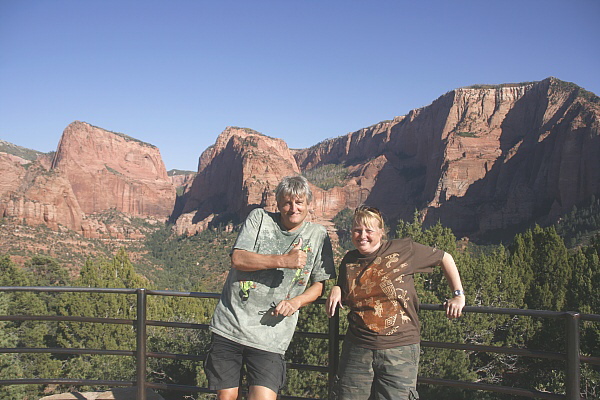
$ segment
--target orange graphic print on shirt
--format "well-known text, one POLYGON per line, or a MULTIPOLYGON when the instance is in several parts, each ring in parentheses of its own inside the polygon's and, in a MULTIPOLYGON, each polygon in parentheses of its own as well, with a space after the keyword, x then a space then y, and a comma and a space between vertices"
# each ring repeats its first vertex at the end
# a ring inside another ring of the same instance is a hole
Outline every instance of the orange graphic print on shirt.
POLYGON ((410 298, 406 289, 402 288, 404 281, 404 270, 408 267, 406 263, 399 264, 399 253, 393 253, 383 257, 378 257, 370 264, 362 268, 360 264, 347 264, 348 301, 355 312, 351 316, 355 322, 374 332, 385 335, 391 335, 398 331, 401 325, 411 320, 406 311, 410 298))

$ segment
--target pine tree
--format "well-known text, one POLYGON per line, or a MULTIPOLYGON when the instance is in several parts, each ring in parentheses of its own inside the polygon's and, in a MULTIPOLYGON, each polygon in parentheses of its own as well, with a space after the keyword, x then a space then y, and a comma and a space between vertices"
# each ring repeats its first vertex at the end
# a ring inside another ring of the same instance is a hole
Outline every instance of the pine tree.
MULTIPOLYGON (((29 378, 44 378, 56 376, 59 372, 60 362, 52 358, 50 354, 2 354, 0 358, 0 379, 29 378)), ((7 347, 42 348, 48 347, 47 341, 54 333, 53 324, 41 321, 16 321, 1 323, 0 340, 7 347)), ((8 315, 48 315, 49 311, 46 302, 37 294, 29 292, 14 292, 12 293, 0 293, 0 313, 8 315)), ((31 286, 32 276, 22 269, 15 266, 7 255, 1 255, 0 260, 0 286, 31 286)), ((43 386, 22 386, 5 387, 0 386, 0 398, 4 399, 29 398, 37 398, 43 389, 43 386)))
MULTIPOLYGON (((515 242, 511 248, 511 265, 515 268, 520 268, 527 272, 523 279, 526 284, 524 307, 532 309, 562 311, 566 309, 567 292, 572 274, 568 253, 564 242, 556 232, 555 227, 543 228, 537 226, 515 238, 515 242)), ((530 387, 537 390, 544 390, 556 392, 564 392, 564 368, 563 363, 546 360, 521 358, 516 367, 529 372, 528 377, 515 375, 514 382, 510 382, 522 387, 530 387)), ((564 320, 528 318, 524 322, 522 335, 523 341, 526 347, 533 350, 564 351, 565 335, 564 320)))
POLYGON ((63 267, 53 258, 45 256, 34 256, 25 262, 25 267, 31 274, 33 278, 33 286, 65 286, 69 284, 70 280, 68 271, 63 267))
MULTIPOLYGON (((571 264, 573 268, 570 289, 567 296, 569 309, 583 313, 600 314, 600 297, 597 293, 600 286, 600 246, 597 240, 593 240, 591 246, 578 249, 571 257, 571 264)), ((583 321, 581 326, 580 337, 581 353, 585 355, 592 355, 596 356, 600 347, 600 327, 598 323, 583 321)), ((582 364, 581 379, 584 398, 598 398, 600 394, 600 369, 588 364, 582 364)))
MULTIPOLYGON (((57 331, 57 344, 63 347, 74 348, 118 350, 135 350, 135 333, 133 325, 60 322, 57 331)), ((136 319, 136 295, 111 294, 68 293, 61 296, 60 303, 57 311, 59 315, 127 319, 136 319)), ((87 261, 75 283, 77 286, 101 288, 140 288, 149 286, 145 278, 137 275, 124 249, 120 249, 112 260, 102 260, 98 262, 87 261)), ((90 355, 68 357, 65 361, 63 374, 81 379, 125 380, 133 379, 135 372, 135 361, 132 357, 90 355)))

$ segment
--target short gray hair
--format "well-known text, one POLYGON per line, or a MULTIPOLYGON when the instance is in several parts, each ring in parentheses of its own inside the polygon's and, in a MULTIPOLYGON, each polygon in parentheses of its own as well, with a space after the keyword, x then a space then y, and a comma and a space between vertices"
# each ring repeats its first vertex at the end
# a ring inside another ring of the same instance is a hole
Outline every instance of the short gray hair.
POLYGON ((292 196, 294 197, 305 198, 309 205, 312 201, 313 195, 311 190, 309 186, 308 180, 304 177, 300 175, 290 176, 284 177, 275 190, 276 199, 277 203, 280 203, 284 197, 292 196))

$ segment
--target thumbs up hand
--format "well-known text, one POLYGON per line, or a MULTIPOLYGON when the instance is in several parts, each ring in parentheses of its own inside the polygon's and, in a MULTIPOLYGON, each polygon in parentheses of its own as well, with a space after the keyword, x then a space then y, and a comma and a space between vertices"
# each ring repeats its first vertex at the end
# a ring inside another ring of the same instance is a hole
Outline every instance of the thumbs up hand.
POLYGON ((285 256, 286 259, 285 268, 296 269, 302 268, 305 266, 307 259, 307 253, 302 250, 302 242, 304 241, 300 237, 299 240, 285 256))

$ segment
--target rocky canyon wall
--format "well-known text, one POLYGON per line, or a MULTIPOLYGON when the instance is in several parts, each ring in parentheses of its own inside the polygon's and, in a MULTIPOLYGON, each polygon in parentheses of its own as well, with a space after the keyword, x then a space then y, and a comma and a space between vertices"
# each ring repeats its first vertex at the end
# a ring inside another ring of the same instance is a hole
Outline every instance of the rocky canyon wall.
POLYGON ((133 217, 146 218, 165 221, 171 213, 175 199, 175 186, 170 182, 158 148, 121 134, 111 132, 77 121, 69 125, 63 133, 57 150, 51 162, 43 155, 35 161, 15 160, 14 156, 0 153, 0 216, 11 218, 14 222, 35 225, 43 224, 56 231, 61 227, 75 231, 87 237, 139 238, 143 235, 137 229, 123 228, 122 221, 108 224, 99 217, 102 213, 111 212, 123 213, 126 219, 133 217))
MULTIPOLYGON (((532 223, 549 224, 577 205, 600 193, 600 98, 573 84, 549 78, 539 82, 461 88, 444 94, 430 105, 336 138, 326 140, 307 149, 291 150, 284 141, 246 128, 229 127, 200 155, 197 174, 169 178, 157 147, 122 134, 111 132, 77 121, 67 126, 51 162, 48 155, 40 155, 35 162, 0 151, 0 215, 18 223, 43 224, 53 229, 71 229, 89 237, 142 237, 141 231, 101 218, 106 213, 122 213, 125 219, 146 218, 162 222, 169 216, 179 234, 193 234, 220 222, 241 221, 254 206, 275 210, 274 189, 283 176, 322 170, 333 165, 344 173, 338 184, 326 190, 314 185, 311 219, 331 226, 331 220, 339 211, 366 203, 380 208, 392 223, 397 219, 411 220, 416 209, 427 226, 440 221, 460 236, 479 237, 495 231, 522 228, 532 223), (176 187, 182 192, 177 198, 176 187)), ((0 149, 12 148, 6 142, 0 149)))
POLYGON ((222 133, 215 146, 201 157, 200 172, 186 198, 182 216, 175 213, 179 232, 194 231, 221 213, 231 213, 242 219, 250 206, 268 205, 277 181, 286 175, 322 167, 328 164, 343 165, 348 173, 342 185, 328 190, 315 189, 313 216, 318 221, 328 221, 339 211, 364 203, 379 207, 390 219, 411 219, 415 210, 419 211, 426 225, 439 221, 453 229, 456 234, 476 237, 489 232, 522 226, 535 222, 543 224, 552 222, 576 205, 600 193, 600 132, 599 128, 600 98, 574 85, 552 78, 538 82, 462 88, 445 94, 428 106, 340 137, 327 140, 309 148, 290 152, 279 140, 254 135, 255 144, 249 144, 248 133, 242 130, 229 129, 222 133))

